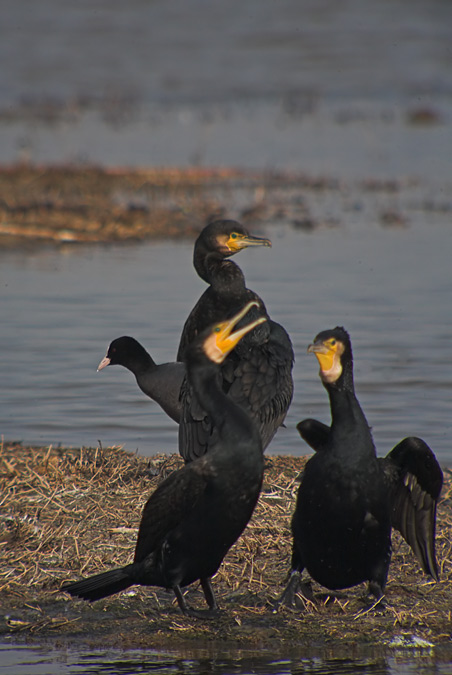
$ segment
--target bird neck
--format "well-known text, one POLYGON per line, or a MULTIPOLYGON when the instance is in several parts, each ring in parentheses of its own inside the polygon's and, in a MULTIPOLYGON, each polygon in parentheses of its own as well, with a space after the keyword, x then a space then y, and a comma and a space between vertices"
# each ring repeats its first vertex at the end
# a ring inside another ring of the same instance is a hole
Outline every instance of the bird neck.
POLYGON ((260 436, 253 422, 243 408, 235 403, 221 390, 219 373, 216 365, 206 359, 198 362, 191 359, 187 363, 187 373, 189 381, 202 407, 212 420, 214 426, 217 430, 220 442, 214 446, 216 450, 230 454, 251 455, 263 456, 260 436), (246 452, 243 452, 243 446, 246 446, 246 452))
POLYGON ((244 288, 245 284, 244 276, 240 268, 232 261, 216 251, 212 252, 195 251, 194 258, 194 266, 199 276, 218 291, 235 287, 244 288))
POLYGON ((129 357, 125 363, 124 361, 124 366, 132 372, 133 374, 138 375, 143 372, 147 372, 154 369, 158 366, 153 359, 147 351, 143 347, 143 350, 136 354, 129 357))
POLYGON ((340 455, 352 455, 355 459, 358 455, 367 456, 375 456, 375 449, 370 429, 367 420, 356 396, 353 384, 353 375, 346 373, 346 377, 342 376, 338 382, 326 385, 330 401, 332 422, 331 427, 331 447, 340 455))
POLYGON ((198 245, 195 245, 193 257, 193 265, 199 277, 208 283, 210 283, 209 274, 209 266, 214 266, 220 264, 223 256, 216 252, 210 252, 198 245))

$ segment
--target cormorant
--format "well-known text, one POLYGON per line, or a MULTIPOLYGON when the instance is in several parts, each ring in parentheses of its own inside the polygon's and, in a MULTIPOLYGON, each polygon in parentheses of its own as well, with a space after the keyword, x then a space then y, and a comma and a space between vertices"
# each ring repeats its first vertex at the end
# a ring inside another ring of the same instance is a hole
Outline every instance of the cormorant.
POLYGON ((307 349, 317 357, 320 367, 320 377, 329 395, 332 421, 331 427, 312 419, 301 421, 297 427, 301 436, 317 452, 308 460, 302 477, 292 521, 293 544, 290 580, 280 601, 291 606, 304 568, 320 584, 331 590, 350 587, 365 581, 369 581, 369 591, 379 600, 384 592, 391 555, 391 527, 398 529, 414 552, 424 572, 438 581, 438 570, 435 554, 435 536, 436 508, 442 485, 442 472, 432 451, 423 440, 413 437, 405 438, 384 458, 377 458, 371 431, 354 391, 352 348, 348 333, 340 327, 320 333, 307 349))
MULTIPOLYGON (((254 316, 264 316, 268 320, 248 334, 227 358, 221 369, 223 391, 248 411, 260 431, 264 451, 284 420, 293 395, 292 371, 294 356, 290 338, 283 327, 270 319, 261 297, 246 287, 242 270, 229 258, 242 249, 249 246, 271 246, 270 240, 251 236, 243 226, 232 220, 218 220, 206 226, 200 234, 194 246, 194 266, 198 275, 210 285, 200 298, 188 318, 184 326, 176 359, 183 360, 188 345, 206 326, 222 317, 231 315, 246 302, 255 301, 254 316)), ((181 391, 182 410, 179 431, 179 450, 186 462, 203 455, 216 441, 216 432, 212 421, 191 390, 189 383, 184 382, 181 391)))
POLYGON ((259 303, 261 312, 265 316, 266 311, 261 299, 252 291, 245 288, 245 280, 242 271, 230 258, 238 252, 248 247, 264 246, 271 247, 271 240, 253 236, 238 222, 231 220, 217 220, 204 227, 195 243, 193 257, 193 265, 199 277, 209 285, 191 312, 184 325, 181 336, 176 361, 183 361, 185 350, 195 337, 203 330, 231 311, 231 305, 242 306, 244 298, 247 302, 254 300, 259 303))
POLYGON ((158 403, 165 413, 179 424, 181 410, 180 395, 180 389, 186 373, 185 364, 178 362, 171 362, 157 365, 150 355, 140 343, 132 337, 123 336, 112 341, 105 356, 98 366, 98 371, 110 365, 122 365, 134 374, 139 387, 145 394, 158 403))
POLYGON ((217 571, 225 555, 244 530, 252 514, 260 492, 263 474, 263 458, 261 442, 257 429, 247 413, 222 392, 218 385, 218 366, 244 335, 265 320, 262 316, 239 329, 237 325, 246 315, 251 307, 251 302, 230 320, 217 323, 194 340, 186 352, 187 376, 202 405, 211 417, 218 431, 218 443, 206 455, 174 472, 159 485, 144 507, 140 525, 133 563, 74 583, 65 584, 61 589, 73 595, 92 601, 105 597, 125 589, 134 584, 158 586, 173 590, 182 613, 195 616, 214 615, 218 609, 210 579, 217 571), (181 589, 199 579, 209 608, 203 612, 190 609, 186 603, 181 589))

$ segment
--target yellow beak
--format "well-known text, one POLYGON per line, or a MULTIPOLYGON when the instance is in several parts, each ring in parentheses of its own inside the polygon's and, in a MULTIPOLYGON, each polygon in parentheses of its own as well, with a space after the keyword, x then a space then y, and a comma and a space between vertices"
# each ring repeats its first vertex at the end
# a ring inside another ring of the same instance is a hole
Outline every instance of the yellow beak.
POLYGON ((234 332, 232 331, 236 325, 249 311, 253 307, 259 307, 257 301, 251 301, 238 313, 230 319, 215 325, 213 332, 217 349, 225 356, 236 346, 240 339, 258 325, 266 321, 266 318, 262 316, 251 322, 242 328, 234 332))
POLYGON ((265 238, 256 237, 251 235, 243 235, 235 234, 235 237, 230 236, 227 242, 227 246, 230 250, 235 252, 248 247, 255 246, 264 246, 271 247, 272 245, 270 240, 265 238))

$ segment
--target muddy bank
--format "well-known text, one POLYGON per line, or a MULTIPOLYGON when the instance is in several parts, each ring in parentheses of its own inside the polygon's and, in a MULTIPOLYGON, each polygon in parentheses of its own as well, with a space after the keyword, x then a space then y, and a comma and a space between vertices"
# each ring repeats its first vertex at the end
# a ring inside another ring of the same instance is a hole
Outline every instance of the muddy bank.
POLYGON ((159 238, 193 237, 208 222, 217 217, 233 217, 251 226, 287 224, 308 231, 324 226, 333 227, 346 223, 351 213, 362 213, 366 220, 378 222, 382 227, 408 227, 412 218, 423 212, 449 217, 452 207, 452 202, 439 195, 432 197, 430 190, 411 179, 374 180, 371 176, 351 184, 333 177, 274 171, 241 171, 233 169, 103 169, 92 167, 57 167, 16 166, 0 169, 0 243, 3 247, 27 245, 126 242, 133 242, 159 238))
POLYGON ((33 243, 89 243, 135 241, 157 238, 192 236, 210 220, 225 215, 231 198, 236 202, 241 191, 243 203, 241 215, 244 220, 266 221, 275 214, 275 203, 271 207, 267 194, 268 189, 272 194, 276 188, 288 188, 296 182, 310 182, 307 178, 227 170, 174 169, 118 170, 63 168, 16 168, 0 171, 0 239, 4 244, 33 243))
MULTIPOLYGON (((193 646, 220 641, 248 648, 331 647, 381 647, 403 637, 410 640, 412 635, 444 648, 450 646, 452 590, 451 551, 452 519, 450 473, 446 477, 438 515, 437 550, 442 582, 436 584, 423 575, 409 549, 396 532, 393 537, 394 551, 387 588, 387 607, 383 610, 368 609, 364 585, 335 595, 312 583, 315 602, 298 611, 283 608, 274 612, 273 603, 283 589, 291 556, 289 526, 298 480, 306 458, 267 457, 264 486, 257 510, 244 535, 229 553, 213 582, 223 614, 218 620, 206 622, 182 616, 170 593, 157 589, 137 588, 92 604, 75 601, 59 591, 62 582, 131 562, 141 509, 150 493, 168 473, 181 465, 180 457, 161 455, 145 458, 115 448, 73 449, 57 447, 34 448, 12 443, 3 443, 0 458, 0 481, 3 498, 0 523, 1 561, 0 604, 0 634, 14 634, 14 639, 89 646, 136 647, 193 646)), ((194 606, 203 607, 203 594, 195 585, 188 590, 188 601, 194 606)))

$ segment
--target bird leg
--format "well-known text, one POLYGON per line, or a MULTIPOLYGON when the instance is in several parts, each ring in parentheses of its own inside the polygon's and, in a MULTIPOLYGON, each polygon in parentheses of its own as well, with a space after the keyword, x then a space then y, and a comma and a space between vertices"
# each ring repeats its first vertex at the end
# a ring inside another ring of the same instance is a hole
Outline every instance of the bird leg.
POLYGON ((210 610, 214 611, 218 611, 219 607, 216 600, 210 577, 200 579, 201 584, 205 597, 205 598, 210 610))
POLYGON ((368 591, 369 595, 373 595, 375 599, 370 609, 384 610, 386 608, 387 604, 384 594, 384 587, 378 582, 374 580, 369 580, 368 585, 368 591))
POLYGON ((291 574, 289 581, 284 591, 279 599, 278 598, 277 604, 278 606, 282 604, 289 607, 293 607, 295 604, 295 595, 298 590, 301 580, 301 575, 297 570, 293 570, 291 574))
POLYGON ((219 614, 218 606, 216 602, 209 578, 200 580, 209 606, 209 610, 197 610, 189 607, 186 602, 181 589, 179 585, 174 586, 173 588, 179 607, 184 615, 187 616, 202 619, 210 619, 217 618, 219 614))
POLYGON ((368 587, 368 592, 375 597, 376 600, 380 600, 383 596, 384 594, 382 586, 375 580, 369 580, 368 587))
POLYGON ((186 602, 180 587, 181 586, 177 585, 172 588, 176 597, 176 599, 180 609, 184 615, 189 615, 190 610, 186 602))
POLYGON ((275 604, 276 609, 282 605, 293 608, 300 608, 305 609, 307 603, 314 602, 314 598, 312 592, 308 586, 301 581, 301 573, 297 570, 293 570, 288 583, 284 591, 275 604))

